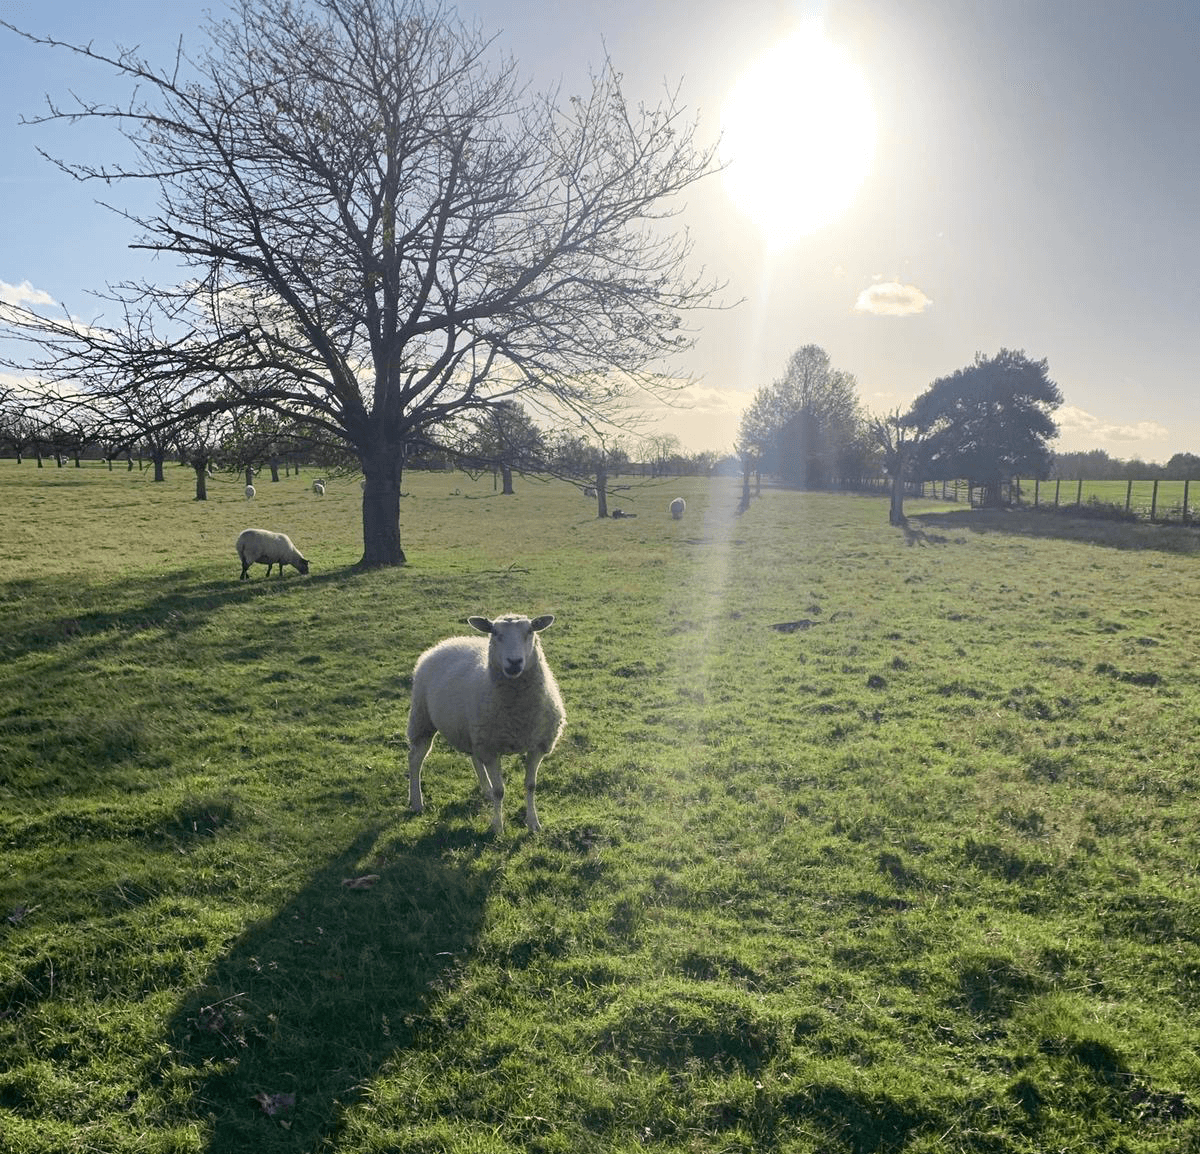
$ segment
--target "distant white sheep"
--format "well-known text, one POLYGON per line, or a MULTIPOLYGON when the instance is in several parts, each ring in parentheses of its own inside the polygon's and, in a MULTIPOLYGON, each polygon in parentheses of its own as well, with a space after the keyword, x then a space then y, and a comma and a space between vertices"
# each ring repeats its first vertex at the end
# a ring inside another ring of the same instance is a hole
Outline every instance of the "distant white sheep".
POLYGON ((325 483, 320 480, 315 480, 312 486, 312 490, 317 496, 325 496, 325 483))
POLYGON ((669 508, 670 513, 673 519, 677 520, 681 519, 684 514, 686 507, 686 501, 681 497, 677 497, 671 501, 669 508))
POLYGON ((250 484, 246 484, 244 492, 247 500, 254 498, 256 494, 256 490, 254 486, 250 484))
POLYGON ((250 565, 256 563, 266 563, 268 577, 273 565, 278 565, 278 576, 282 576, 282 571, 285 564, 293 565, 303 576, 309 572, 309 564, 286 534, 248 527, 239 534, 236 543, 237 552, 242 564, 240 579, 246 579, 250 565))
POLYGON ((526 825, 531 832, 541 829, 534 798, 540 761, 554 749, 565 722, 565 711, 559 688, 541 648, 538 633, 553 624, 553 615, 530 618, 507 614, 493 621, 481 616, 469 617, 467 623, 488 637, 462 636, 446 639, 422 653, 414 667, 408 729, 409 752, 410 808, 419 813, 424 809, 420 769, 437 732, 450 747, 471 757, 485 798, 493 803, 493 832, 502 833, 504 795, 501 755, 521 753, 525 763, 526 825))
POLYGON ((583 490, 583 495, 587 498, 595 498, 597 495, 597 489, 593 486, 585 486, 583 490))

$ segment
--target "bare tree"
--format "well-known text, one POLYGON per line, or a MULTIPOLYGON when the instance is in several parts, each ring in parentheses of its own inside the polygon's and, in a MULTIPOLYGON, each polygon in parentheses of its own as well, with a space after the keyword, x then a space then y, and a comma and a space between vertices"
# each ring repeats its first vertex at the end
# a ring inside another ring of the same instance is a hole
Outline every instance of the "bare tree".
POLYGON ((760 387, 756 391, 752 402, 743 412, 739 427, 737 450, 743 469, 743 492, 741 511, 745 512, 750 502, 749 478, 752 471, 756 477, 756 492, 761 492, 761 472, 765 461, 769 460, 774 453, 776 435, 784 419, 780 412, 776 387, 760 387))
POLYGON ((883 454, 885 466, 891 484, 890 493, 889 524, 902 526, 908 523, 903 510, 904 485, 926 433, 909 417, 897 409, 883 416, 870 416, 868 423, 870 439, 883 454))
POLYGON ((512 401, 503 401, 488 407, 470 421, 460 452, 468 467, 475 466, 499 472, 502 480, 502 495, 512 495, 515 491, 513 485, 513 471, 533 471, 541 467, 545 457, 545 437, 520 404, 512 401))
POLYGON ((668 387, 649 366, 691 344, 682 314, 712 304, 719 287, 685 270, 692 242, 669 224, 684 191, 715 168, 714 150, 700 147, 672 92, 655 107, 627 105, 610 62, 592 77, 590 90, 567 101, 528 92, 510 61, 489 62, 491 42, 433 0, 240 0, 233 18, 207 22, 208 48, 158 69, 132 51, 113 54, 14 32, 106 65, 138 87, 129 104, 54 103, 34 122, 114 123, 134 148, 135 161, 105 165, 55 163, 81 180, 150 182, 159 195, 155 212, 121 211, 135 234, 134 246, 179 262, 184 274, 178 284, 124 283, 101 294, 116 321, 82 324, 22 308, 3 309, 11 334, 34 342, 35 355, 15 367, 113 399, 138 380, 170 378, 179 384, 178 420, 209 411, 217 396, 229 407, 268 410, 345 445, 364 469, 363 565, 402 564, 399 517, 402 463, 414 431, 510 397, 561 416, 565 410, 602 422, 634 390, 668 387))
POLYGON ((581 486, 585 492, 591 490, 596 499, 598 518, 608 518, 608 499, 612 491, 611 482, 629 463, 629 449, 623 437, 610 435, 594 430, 591 437, 568 433, 561 433, 547 454, 547 471, 552 475, 569 480, 581 486))
POLYGON ((679 438, 673 434, 661 433, 649 436, 644 440, 645 449, 650 455, 652 471, 652 476, 656 477, 667 473, 672 460, 682 457, 683 449, 679 438))
POLYGON ((862 423, 857 396, 857 382, 851 373, 833 368, 825 349, 809 344, 795 351, 790 358, 784 375, 774 386, 778 396, 779 410, 785 419, 776 434, 780 473, 786 482, 804 488, 820 487, 829 484, 839 472, 838 463, 846 448, 859 437, 862 423))

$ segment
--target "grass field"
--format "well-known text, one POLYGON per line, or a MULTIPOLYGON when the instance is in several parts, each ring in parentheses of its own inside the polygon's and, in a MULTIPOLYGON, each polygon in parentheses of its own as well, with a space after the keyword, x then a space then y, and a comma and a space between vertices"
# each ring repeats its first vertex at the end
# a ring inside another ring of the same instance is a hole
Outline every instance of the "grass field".
POLYGON ((406 568, 359 574, 358 484, 335 479, 322 500, 304 477, 259 484, 250 506, 232 478, 195 504, 190 470, 169 469, 167 483, 100 467, 42 469, 0 461, 0 824, 0 1148, 18 1154, 73 1152, 669 1152, 1200 1151, 1200 789, 1200 557, 1190 531, 908 503, 909 531, 888 527, 885 500, 768 490, 739 518, 736 480, 640 483, 610 501, 639 517, 614 523, 566 485, 518 479, 515 497, 460 475, 410 475, 402 507, 406 568), (568 704, 568 731, 542 767, 539 835, 521 829, 522 790, 510 787, 507 832, 494 838, 468 759, 437 746, 426 764, 426 814, 407 815, 404 727, 414 657, 475 613, 556 613, 543 642, 568 704), (233 538, 247 523, 287 530, 313 563, 311 576, 239 582, 233 538), (682 522, 665 515, 677 492, 689 502, 682 522))

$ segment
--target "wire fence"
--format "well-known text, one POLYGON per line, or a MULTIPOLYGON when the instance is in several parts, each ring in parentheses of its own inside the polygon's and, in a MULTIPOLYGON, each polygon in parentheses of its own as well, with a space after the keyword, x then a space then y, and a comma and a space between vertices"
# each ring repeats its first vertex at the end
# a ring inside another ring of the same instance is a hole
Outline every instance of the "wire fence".
MULTIPOLYGON (((1108 519, 1137 520, 1200 526, 1200 480, 1152 479, 1090 480, 1076 479, 1014 479, 1002 485, 1001 502, 1011 507, 1050 509, 1108 519)), ((986 500, 986 490, 965 480, 906 482, 905 498, 921 498, 961 503, 977 507, 986 500)), ((890 482, 884 479, 862 486, 880 492, 889 490, 890 482)))
POLYGON ((1108 517, 1188 524, 1200 523, 1197 507, 1200 503, 1200 481, 1184 480, 1112 480, 1056 479, 1043 481, 1021 479, 1012 481, 1009 491, 1010 504, 1061 509, 1108 517))

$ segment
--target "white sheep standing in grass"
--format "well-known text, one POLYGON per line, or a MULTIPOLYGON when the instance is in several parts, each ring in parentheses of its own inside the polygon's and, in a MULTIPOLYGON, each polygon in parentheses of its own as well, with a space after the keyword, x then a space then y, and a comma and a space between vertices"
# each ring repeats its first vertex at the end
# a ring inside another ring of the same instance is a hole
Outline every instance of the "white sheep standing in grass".
POLYGON ((255 487, 251 484, 247 484, 244 491, 246 499, 249 500, 255 497, 256 493, 255 487))
POLYGON ((321 480, 315 480, 312 486, 312 490, 317 496, 325 496, 325 483, 321 480))
POLYGON ((286 534, 255 528, 247 528, 240 533, 236 542, 236 549, 242 564, 240 579, 246 579, 250 565, 256 563, 267 563, 267 577, 273 565, 278 565, 278 576, 282 576, 284 564, 292 564, 303 576, 309 572, 309 564, 286 534))
POLYGON ((521 753, 525 760, 526 825, 531 832, 541 829, 535 805, 535 791, 539 764, 554 749, 565 722, 565 711, 558 685, 541 649, 538 633, 554 623, 552 614, 533 618, 509 614, 490 620, 479 615, 468 618, 468 623, 487 637, 463 636, 448 638, 422 653, 414 667, 408 724, 410 808, 419 814, 424 807, 421 785, 421 767, 437 732, 450 747, 471 757, 485 798, 493 803, 492 831, 502 833, 504 788, 500 756, 521 753))
POLYGON ((677 520, 681 519, 684 514, 686 507, 686 501, 681 497, 677 497, 670 502, 669 510, 672 518, 677 520))

